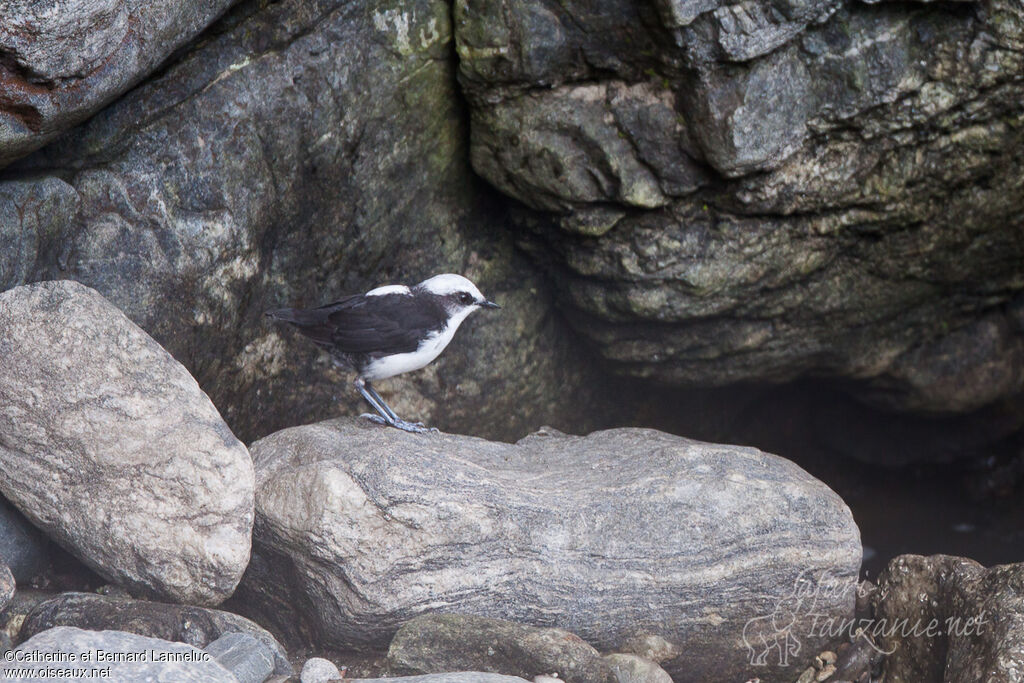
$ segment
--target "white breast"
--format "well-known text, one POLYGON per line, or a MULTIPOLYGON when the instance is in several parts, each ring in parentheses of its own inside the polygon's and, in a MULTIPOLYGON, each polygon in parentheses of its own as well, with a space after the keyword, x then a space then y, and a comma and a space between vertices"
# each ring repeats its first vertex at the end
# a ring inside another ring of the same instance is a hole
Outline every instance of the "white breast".
POLYGON ((452 340, 458 328, 466 316, 474 309, 464 309, 452 317, 444 328, 438 332, 433 333, 424 340, 415 351, 387 356, 373 361, 366 366, 361 374, 363 378, 372 381, 388 378, 404 373, 423 368, 437 358, 452 340))

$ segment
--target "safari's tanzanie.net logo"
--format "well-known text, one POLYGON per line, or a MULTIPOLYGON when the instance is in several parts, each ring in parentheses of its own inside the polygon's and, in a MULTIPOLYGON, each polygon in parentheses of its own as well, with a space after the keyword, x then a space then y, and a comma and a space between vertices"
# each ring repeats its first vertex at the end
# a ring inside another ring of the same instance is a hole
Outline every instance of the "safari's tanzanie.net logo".
POLYGON ((943 621, 937 618, 928 619, 849 617, 835 616, 834 606, 852 598, 863 597, 861 584, 854 577, 836 577, 827 570, 817 573, 807 570, 799 574, 794 581, 792 591, 781 597, 765 596, 765 602, 771 606, 764 614, 753 617, 745 623, 742 636, 752 666, 788 666, 792 658, 799 655, 804 639, 819 642, 863 639, 881 655, 891 654, 896 646, 886 649, 880 644, 913 638, 935 638, 947 636, 975 636, 981 634, 987 621, 985 611, 969 617, 953 616, 943 621))

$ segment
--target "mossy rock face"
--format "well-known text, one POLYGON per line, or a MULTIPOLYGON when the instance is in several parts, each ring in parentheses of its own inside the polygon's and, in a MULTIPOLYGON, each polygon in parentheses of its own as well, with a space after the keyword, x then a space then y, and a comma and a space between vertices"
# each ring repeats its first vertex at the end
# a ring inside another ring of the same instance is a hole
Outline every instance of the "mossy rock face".
POLYGON ((663 2, 650 14, 606 0, 599 9, 567 2, 556 9, 527 1, 473 5, 455 26, 461 73, 472 111, 471 155, 475 169, 502 191, 531 207, 518 213, 522 231, 553 276, 572 325, 594 343, 611 371, 680 388, 784 380, 809 375, 836 377, 877 406, 928 415, 966 414, 1020 394, 1024 384, 1021 264, 1024 260, 1024 11, 1019 4, 1000 0, 979 5, 814 2, 784 7, 756 0, 726 7, 663 2), (550 21, 552 11, 564 30, 542 49, 514 38, 550 21), (645 35, 632 52, 621 49, 639 33, 645 35), (503 70, 495 74, 495 50, 501 51, 503 70))
POLYGON ((472 176, 467 153, 468 128, 456 81, 449 5, 438 0, 404 0, 369 6, 332 2, 241 3, 164 71, 52 145, 17 163, 0 184, 0 234, 18 247, 0 252, 0 283, 4 288, 39 279, 71 278, 98 289, 189 368, 242 439, 328 416, 366 411, 345 376, 308 342, 263 320, 263 310, 284 306, 315 306, 387 283, 415 283, 441 271, 465 274, 504 309, 469 322, 439 361, 423 372, 381 383, 379 389, 401 415, 447 429, 512 439, 582 409, 560 399, 560 392, 580 385, 585 361, 572 354, 551 314, 552 301, 534 267, 516 253, 498 196, 472 176))

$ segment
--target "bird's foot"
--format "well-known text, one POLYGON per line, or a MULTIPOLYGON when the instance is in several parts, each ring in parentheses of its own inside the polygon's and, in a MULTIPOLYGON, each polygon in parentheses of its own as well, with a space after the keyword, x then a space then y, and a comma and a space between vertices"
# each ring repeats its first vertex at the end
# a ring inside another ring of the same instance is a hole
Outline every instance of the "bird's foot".
POLYGON ((412 423, 399 419, 389 420, 379 415, 374 414, 364 413, 359 416, 368 419, 379 424, 391 426, 412 433, 435 433, 439 431, 438 429, 425 427, 422 423, 412 423))

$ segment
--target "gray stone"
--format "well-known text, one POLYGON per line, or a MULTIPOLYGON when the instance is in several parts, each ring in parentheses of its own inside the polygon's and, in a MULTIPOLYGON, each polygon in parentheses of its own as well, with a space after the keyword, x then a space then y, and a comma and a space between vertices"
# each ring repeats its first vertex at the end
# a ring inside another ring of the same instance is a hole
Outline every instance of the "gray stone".
POLYGON ((71 626, 91 630, 112 630, 125 631, 176 642, 181 642, 203 649, 225 636, 236 633, 255 638, 270 655, 273 673, 290 676, 293 672, 284 649, 269 632, 246 618, 230 612, 187 605, 177 605, 83 593, 68 592, 58 595, 33 606, 27 614, 21 629, 22 637, 26 638, 57 626, 71 626))
POLYGON ((152 339, 95 291, 69 280, 23 286, 0 294, 0 455, 0 491, 34 523, 105 578, 147 594, 182 602, 217 603, 232 593, 248 561, 253 499, 253 477, 250 456, 185 369, 152 339))
POLYGON ((16 580, 21 583, 27 584, 46 569, 49 557, 49 544, 45 536, 5 499, 0 496, 0 560, 7 564, 16 580))
POLYGON ((56 668, 71 675, 61 675, 58 679, 78 682, 93 681, 99 678, 118 683, 133 683, 139 681, 171 681, 185 683, 238 683, 233 675, 221 666, 208 654, 192 646, 118 631, 92 631, 63 626, 41 632, 15 648, 12 659, 22 674, 8 676, 7 670, 0 667, 0 680, 23 680, 27 671, 39 672, 56 668), (44 655, 61 653, 66 656, 47 661, 31 661, 36 653, 44 655), (101 650, 109 655, 112 661, 102 662, 96 660, 96 653, 101 650), (90 655, 88 662, 82 655, 90 655))
POLYGON ((616 683, 672 683, 672 678, 655 662, 635 655, 615 653, 604 657, 605 662, 610 666, 616 678, 616 683))
POLYGON ((538 209, 568 210, 583 202, 619 202, 630 207, 655 208, 668 204, 670 196, 689 194, 706 181, 706 172, 690 159, 684 150, 693 146, 673 107, 675 96, 671 90, 654 83, 630 84, 614 81, 606 83, 569 85, 501 103, 475 114, 472 159, 476 170, 516 198, 538 209))
POLYGON ((468 162, 466 117, 454 77, 450 7, 446 0, 393 0, 370 8, 337 0, 242 3, 163 71, 48 147, 8 168, 0 191, 0 288, 45 279, 74 279, 97 289, 158 341, 192 372, 236 434, 247 441, 284 427, 367 410, 347 377, 313 346, 263 319, 263 310, 285 306, 314 306, 382 284, 419 281, 439 272, 463 273, 503 306, 498 322, 470 321, 438 361, 423 371, 389 380, 376 387, 401 415, 451 430, 513 440, 547 422, 571 426, 587 407, 560 396, 586 381, 588 362, 571 343, 543 279, 516 249, 500 198, 474 176, 468 162))
MULTIPOLYGON (((809 658, 822 643, 808 630, 811 614, 852 615, 855 592, 833 588, 854 582, 860 563, 860 537, 847 508, 832 491, 792 463, 750 448, 701 443, 650 430, 618 429, 572 438, 549 429, 512 445, 444 434, 411 435, 349 418, 281 431, 251 446, 258 482, 253 559, 237 594, 237 602, 288 636, 334 649, 383 649, 404 622, 430 612, 453 611, 569 630, 599 649, 612 650, 638 636, 660 636, 681 654, 662 664, 671 675, 738 679, 748 660, 745 633, 757 645, 759 636, 798 639, 803 645, 798 658, 809 658)), ((778 662, 770 660, 760 675, 777 670, 778 662)))
POLYGON ((230 5, 233 0, 161 0, 157 2, 125 3, 114 0, 64 0, 58 4, 28 0, 13 0, 4 4, 4 21, 0 28, 0 167, 52 140, 57 134, 88 117, 150 73, 176 49, 194 37, 230 5))
POLYGON ((274 671, 275 653, 252 635, 236 632, 225 634, 205 647, 205 651, 214 657, 219 664, 232 673, 239 683, 264 683, 274 671))
POLYGON ((497 188, 534 209, 516 212, 530 252, 550 271, 570 322, 596 347, 608 370, 652 383, 689 388, 791 380, 809 375, 839 378, 853 395, 882 409, 945 416, 987 410, 1011 414, 1010 402, 1024 391, 1024 337, 1013 327, 1013 302, 1020 297, 1021 228, 1024 133, 1024 11, 1018 2, 1000 0, 980 14, 943 4, 891 3, 873 7, 830 0, 658 1, 654 14, 617 0, 553 4, 532 0, 467 3, 456 24, 461 76, 472 114, 471 158, 477 171, 497 188), (624 117, 638 110, 636 97, 614 105, 606 94, 625 85, 658 103, 623 126, 624 117), (532 33, 545 36, 542 50, 521 37, 532 33), (554 22, 563 30, 540 32, 554 22))
POLYGON ((415 618, 403 625, 392 640, 388 652, 388 661, 396 673, 423 674, 462 670, 486 671, 531 679, 538 675, 551 675, 570 683, 617 683, 611 665, 603 660, 597 650, 574 634, 558 628, 537 628, 503 620, 459 614, 430 614, 415 618))
POLYGON ((883 661, 883 680, 893 683, 913 681, 917 683, 970 683, 983 680, 998 683, 1020 681, 1024 667, 1024 563, 997 566, 987 569, 970 559, 940 555, 929 557, 905 555, 893 559, 878 578, 878 590, 872 598, 876 623, 904 626, 885 629, 877 639, 878 648, 888 654, 883 661))
POLYGON ((343 678, 342 674, 336 665, 328 659, 314 657, 307 660, 302 667, 300 678, 300 683, 326 683, 329 681, 339 680, 343 678))

